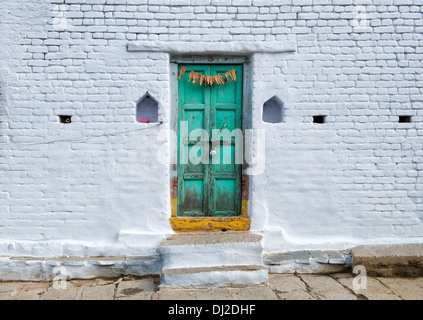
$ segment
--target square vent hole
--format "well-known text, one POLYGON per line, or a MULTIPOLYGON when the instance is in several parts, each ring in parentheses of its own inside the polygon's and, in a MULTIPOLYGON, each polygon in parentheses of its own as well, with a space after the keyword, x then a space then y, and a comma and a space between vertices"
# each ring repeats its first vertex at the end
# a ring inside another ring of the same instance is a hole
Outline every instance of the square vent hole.
POLYGON ((411 121, 411 119, 412 117, 408 115, 400 115, 398 121, 398 123, 410 123, 411 121))
POLYGON ((59 115, 59 122, 62 123, 67 124, 71 123, 71 117, 73 116, 69 115, 59 115))
POLYGON ((326 116, 324 115, 316 115, 314 116, 313 117, 313 123, 316 123, 321 124, 325 123, 325 120, 326 116))

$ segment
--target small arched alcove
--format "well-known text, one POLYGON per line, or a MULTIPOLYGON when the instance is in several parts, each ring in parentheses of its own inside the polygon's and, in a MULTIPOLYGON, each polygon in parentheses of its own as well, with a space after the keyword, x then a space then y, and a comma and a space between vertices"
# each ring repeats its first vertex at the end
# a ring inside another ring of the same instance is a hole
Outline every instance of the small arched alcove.
POLYGON ((143 97, 138 100, 136 107, 136 121, 141 123, 158 122, 158 108, 159 106, 157 100, 155 99, 147 92, 143 97))
POLYGON ((263 109, 262 118, 263 122, 272 123, 279 123, 283 122, 283 104, 281 100, 276 96, 273 96, 273 97, 266 101, 263 105, 263 109))

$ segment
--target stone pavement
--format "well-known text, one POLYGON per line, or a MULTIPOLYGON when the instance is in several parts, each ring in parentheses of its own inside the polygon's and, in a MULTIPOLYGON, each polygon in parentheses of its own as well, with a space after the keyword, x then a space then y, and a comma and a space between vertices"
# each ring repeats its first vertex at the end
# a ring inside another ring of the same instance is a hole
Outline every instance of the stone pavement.
POLYGON ((160 280, 158 276, 149 276, 138 278, 125 277, 116 280, 104 279, 59 281, 55 282, 0 282, 0 300, 423 300, 423 277, 415 278, 394 278, 370 277, 366 278, 367 289, 355 289, 353 285, 354 281, 360 285, 364 285, 363 278, 359 281, 354 279, 355 275, 344 273, 336 273, 329 275, 295 274, 269 274, 269 281, 267 285, 244 287, 227 287, 203 289, 180 289, 159 287, 160 280))

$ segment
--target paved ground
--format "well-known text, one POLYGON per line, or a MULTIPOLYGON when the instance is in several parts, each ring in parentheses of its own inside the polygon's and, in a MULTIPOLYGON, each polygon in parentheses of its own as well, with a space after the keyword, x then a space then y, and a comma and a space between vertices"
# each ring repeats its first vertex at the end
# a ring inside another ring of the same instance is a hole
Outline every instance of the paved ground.
POLYGON ((370 277, 366 278, 367 289, 355 289, 353 283, 364 285, 363 278, 354 280, 354 274, 338 274, 328 275, 304 275, 282 274, 269 274, 269 285, 246 287, 242 288, 228 287, 209 289, 175 289, 158 287, 159 277, 153 276, 138 278, 123 278, 116 280, 99 279, 89 280, 78 280, 50 282, 0 282, 0 300, 124 300, 128 299, 143 300, 281 300, 423 300, 423 277, 417 278, 392 278, 370 277))

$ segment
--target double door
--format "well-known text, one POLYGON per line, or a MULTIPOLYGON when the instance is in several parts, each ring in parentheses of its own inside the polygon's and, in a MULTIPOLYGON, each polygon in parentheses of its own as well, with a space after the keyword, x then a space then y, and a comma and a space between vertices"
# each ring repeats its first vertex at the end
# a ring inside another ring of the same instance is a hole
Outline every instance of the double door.
POLYGON ((179 71, 185 66, 186 71, 178 82, 178 166, 177 170, 178 180, 178 195, 177 216, 184 217, 213 217, 240 216, 241 207, 242 136, 241 130, 242 110, 242 65, 178 65, 179 71), (236 81, 231 79, 223 84, 202 85, 188 81, 191 70, 201 75, 211 76, 223 74, 233 69, 236 74, 236 81))

